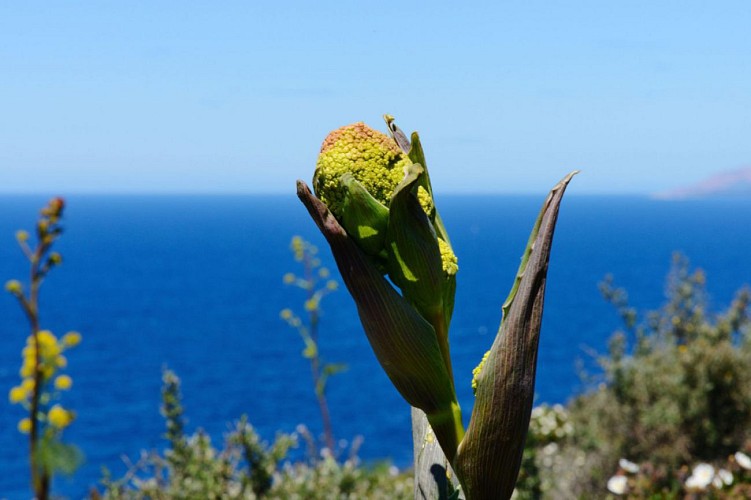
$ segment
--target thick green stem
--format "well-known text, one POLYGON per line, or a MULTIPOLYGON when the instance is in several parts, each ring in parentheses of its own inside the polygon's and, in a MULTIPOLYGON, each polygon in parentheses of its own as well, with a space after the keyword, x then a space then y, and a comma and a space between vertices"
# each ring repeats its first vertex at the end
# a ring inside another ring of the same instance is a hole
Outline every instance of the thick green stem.
POLYGON ((446 457, 452 465, 459 445, 464 436, 464 429, 461 417, 461 410, 457 401, 451 402, 451 407, 443 411, 429 414, 427 416, 428 421, 446 457))

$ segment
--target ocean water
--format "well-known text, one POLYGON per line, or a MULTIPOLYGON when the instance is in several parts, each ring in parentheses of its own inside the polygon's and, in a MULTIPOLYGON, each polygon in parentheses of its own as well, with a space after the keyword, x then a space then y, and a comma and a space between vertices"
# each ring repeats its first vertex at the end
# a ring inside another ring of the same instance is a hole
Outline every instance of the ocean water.
MULTIPOLYGON (((42 326, 60 334, 72 329, 83 333, 83 343, 67 355, 74 388, 63 400, 79 414, 64 436, 86 454, 86 461, 72 479, 57 477, 53 486, 55 492, 78 499, 100 480, 103 465, 119 477, 126 469, 123 458, 136 459, 140 450, 164 447, 164 424, 159 412, 161 370, 168 366, 181 377, 189 432, 203 427, 218 444, 230 423, 244 413, 267 441, 278 431, 292 432, 302 422, 318 433, 321 427, 301 340, 278 316, 285 306, 301 311, 302 291, 283 285, 282 275, 297 269, 288 248, 292 235, 301 235, 320 246, 324 264, 334 266, 321 237, 295 196, 69 196, 64 235, 56 248, 64 255, 64 265, 53 271, 42 288, 42 326)), ((563 402, 584 389, 577 373, 577 359, 592 368, 591 351, 604 352, 609 337, 620 324, 615 311, 601 299, 596 285, 609 273, 627 290, 633 304, 642 311, 660 306, 672 253, 678 250, 706 272, 713 306, 723 309, 739 287, 751 282, 751 199, 667 202, 635 197, 584 197, 570 194, 563 200, 550 266, 536 390, 538 402, 563 402)), ((500 307, 510 287, 523 249, 544 195, 536 196, 445 196, 437 200, 459 259, 460 268, 451 342, 457 386, 466 419, 471 414, 471 371, 492 342, 500 319, 500 307)), ((336 438, 365 437, 360 455, 368 461, 387 457, 402 468, 411 462, 409 411, 380 369, 359 326, 354 305, 343 288, 324 300, 320 348, 327 361, 348 363, 348 372, 330 379, 328 395, 336 438)), ((23 410, 8 403, 7 390, 17 383, 21 349, 28 331, 25 320, 13 298, 3 293, 0 304, 0 498, 28 498, 27 441, 15 430, 23 410)), ((14 232, 20 228, 31 229, 45 196, 0 196, 0 281, 26 277, 28 266, 15 243, 14 232)))

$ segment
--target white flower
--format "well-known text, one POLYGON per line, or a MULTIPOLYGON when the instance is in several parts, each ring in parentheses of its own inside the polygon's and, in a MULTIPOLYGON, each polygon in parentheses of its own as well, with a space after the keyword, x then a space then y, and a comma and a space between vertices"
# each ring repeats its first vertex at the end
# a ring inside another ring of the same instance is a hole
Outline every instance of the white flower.
POLYGON ((548 456, 553 455, 558 452, 558 444, 554 442, 551 442, 542 448, 542 452, 543 454, 548 456))
POLYGON ((723 486, 723 482, 719 475, 715 475, 713 480, 712 481, 712 486, 717 489, 721 489, 723 486))
POLYGON ((628 473, 635 473, 639 472, 639 466, 636 464, 626 459, 621 458, 619 461, 619 467, 628 473))
POLYGON ((703 490, 712 483, 715 473, 715 469, 710 465, 705 463, 701 463, 693 468, 692 474, 686 481, 685 486, 689 489, 696 489, 703 490))
POLYGON ((717 475, 725 485, 732 485, 734 480, 733 476, 731 472, 725 469, 719 469, 717 473, 717 475))
POLYGON ((627 489, 627 480, 626 476, 621 475, 617 475, 610 478, 607 483, 607 489, 612 493, 617 495, 621 495, 625 493, 627 489))
POLYGON ((747 470, 751 470, 751 458, 744 453, 739 451, 734 454, 735 461, 741 467, 747 470))

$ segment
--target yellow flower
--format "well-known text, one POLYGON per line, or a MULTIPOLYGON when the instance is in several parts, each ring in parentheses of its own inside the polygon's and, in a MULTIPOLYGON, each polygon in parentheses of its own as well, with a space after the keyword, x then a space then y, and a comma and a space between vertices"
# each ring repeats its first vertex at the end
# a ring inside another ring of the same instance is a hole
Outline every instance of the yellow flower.
POLYGON ((283 282, 286 284, 290 284, 294 282, 295 280, 295 275, 292 273, 286 273, 283 277, 283 282))
POLYGON ((66 375, 61 375, 55 378, 54 387, 59 390, 69 390, 72 386, 72 380, 70 376, 66 375))
POLYGON ((33 358, 27 356, 24 360, 22 367, 19 372, 20 376, 23 378, 25 378, 33 376, 35 371, 35 363, 33 358))
POLYGON ((12 388, 9 392, 9 401, 14 404, 19 403, 25 400, 27 396, 27 390, 22 386, 17 386, 12 388))
POLYGON ((33 391, 35 386, 35 382, 33 378, 29 377, 28 378, 24 378, 22 381, 21 386, 27 393, 29 393, 33 391))
POLYGON ((17 241, 22 242, 26 242, 29 238, 29 233, 24 230, 20 230, 16 232, 16 237, 17 241))
POLYGON ((37 333, 37 340, 40 346, 47 347, 51 347, 57 343, 57 339, 51 331, 47 330, 42 330, 37 333))
POLYGON ((308 300, 307 300, 304 305, 305 310, 309 312, 315 311, 318 307, 318 301, 316 298, 312 298, 308 300))
POLYGON ((64 346, 69 347, 73 347, 77 345, 81 342, 82 337, 80 333, 73 331, 67 333, 62 337, 61 341, 64 346))
POLYGON ((37 341, 39 345, 40 352, 44 358, 54 358, 59 355, 62 350, 62 348, 53 333, 47 330, 43 330, 37 333, 37 341))
POLYGON ((67 366, 67 359, 65 356, 59 355, 55 358, 55 365, 58 367, 63 368, 67 366))
POLYGON ((36 351, 35 347, 31 344, 27 344, 22 350, 22 355, 24 359, 25 359, 29 358, 34 359, 36 355, 36 351))
POLYGON ((42 365, 42 375, 44 380, 48 380, 54 375, 55 371, 56 371, 54 366, 44 365, 42 365))
POLYGON ((49 423, 53 426, 57 428, 62 429, 68 426, 72 421, 73 417, 71 413, 63 408, 59 405, 54 405, 49 411, 47 416, 49 423))
POLYGON ((5 288, 7 292, 18 295, 22 292, 22 287, 21 283, 17 280, 10 280, 5 284, 5 288))
POLYGON ((293 314, 291 310, 289 309, 283 309, 280 313, 280 317, 285 320, 288 320, 292 318, 293 314))
POLYGON ((20 433, 27 434, 30 432, 31 428, 31 422, 29 418, 25 418, 21 420, 18 423, 17 427, 20 433))

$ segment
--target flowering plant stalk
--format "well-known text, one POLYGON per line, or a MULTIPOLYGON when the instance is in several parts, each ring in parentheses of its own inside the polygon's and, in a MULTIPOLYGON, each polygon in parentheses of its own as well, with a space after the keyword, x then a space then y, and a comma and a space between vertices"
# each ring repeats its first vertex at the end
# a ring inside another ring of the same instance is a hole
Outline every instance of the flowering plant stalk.
POLYGON ((36 226, 37 245, 33 248, 28 245, 29 235, 26 231, 18 231, 15 236, 22 250, 30 262, 29 290, 26 294, 19 280, 9 280, 4 287, 18 300, 30 324, 30 334, 22 351, 23 363, 20 371, 21 383, 9 390, 10 403, 19 404, 27 411, 28 416, 19 421, 18 430, 29 436, 31 480, 33 492, 36 498, 42 500, 49 498, 53 473, 57 471, 72 473, 80 461, 80 453, 77 448, 60 442, 62 431, 75 420, 75 413, 65 408, 58 402, 62 392, 71 389, 73 381, 69 375, 60 373, 68 365, 64 352, 80 343, 82 337, 76 332, 69 332, 59 339, 50 331, 41 329, 39 311, 39 289, 49 271, 63 262, 59 253, 51 251, 52 245, 63 232, 60 223, 65 203, 61 198, 53 198, 42 211, 36 226))
POLYGON ((320 353, 318 338, 321 309, 321 302, 324 297, 338 288, 338 282, 329 278, 330 272, 326 267, 322 267, 317 254, 319 249, 299 236, 293 236, 291 243, 291 247, 296 261, 302 264, 303 272, 301 276, 290 273, 284 275, 283 280, 285 284, 299 287, 307 293, 304 307, 307 317, 307 322, 287 307, 280 312, 280 317, 299 333, 305 345, 302 356, 309 360, 316 398, 318 403, 323 429, 324 445, 335 455, 337 451, 326 394, 328 378, 347 369, 346 365, 338 363, 324 363, 320 353), (325 280, 325 284, 319 285, 321 280, 325 280))
MULTIPOLYGON (((509 498, 518 475, 533 399, 536 362, 547 268, 555 224, 563 193, 574 172, 565 177, 549 194, 535 223, 516 278, 503 309, 503 319, 496 339, 475 373, 476 402, 469 427, 465 433, 455 391, 448 336, 453 309, 458 261, 436 206, 423 152, 417 132, 408 137, 395 125, 393 117, 386 115, 389 137, 359 122, 331 132, 322 145, 313 180, 316 197, 302 180, 297 183, 298 195, 330 246, 345 284, 355 302, 366 334, 380 364, 404 399, 424 414, 431 430, 425 436, 438 442, 447 462, 445 470, 453 467, 467 500, 509 498)), ((421 476, 423 464, 416 464, 416 476, 421 476)))

